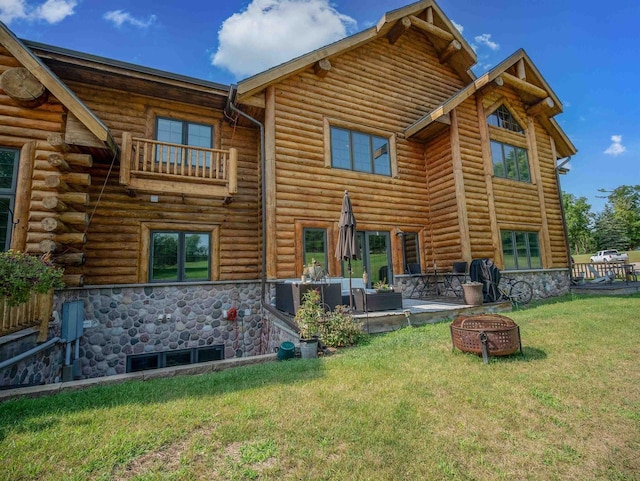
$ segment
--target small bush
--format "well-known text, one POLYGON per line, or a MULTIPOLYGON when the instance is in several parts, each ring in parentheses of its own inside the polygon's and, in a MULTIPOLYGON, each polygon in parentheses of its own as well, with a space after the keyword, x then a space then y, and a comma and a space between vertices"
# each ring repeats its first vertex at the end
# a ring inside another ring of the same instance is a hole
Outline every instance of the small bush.
POLYGON ((50 260, 50 255, 46 254, 40 257, 33 256, 17 251, 10 250, 0 253, 0 297, 5 297, 11 307, 28 301, 32 293, 45 293, 52 289, 64 287, 62 280, 63 270, 53 264, 50 260))
POLYGON ((348 307, 339 305, 331 312, 326 313, 326 317, 325 322, 321 324, 321 336, 324 343, 329 346, 334 347, 343 347, 355 345, 360 343, 367 339, 367 334, 362 331, 360 322, 354 319, 348 307))

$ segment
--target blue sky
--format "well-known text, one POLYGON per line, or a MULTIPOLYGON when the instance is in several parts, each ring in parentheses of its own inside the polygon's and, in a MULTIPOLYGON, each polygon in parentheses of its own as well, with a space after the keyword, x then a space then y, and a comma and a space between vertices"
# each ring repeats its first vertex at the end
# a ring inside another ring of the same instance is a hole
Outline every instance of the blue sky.
MULTIPOLYGON (((412 3, 408 0, 148 0, 125 1, 110 0, 0 0, 0 17, 19 37, 225 84, 232 83, 256 72, 375 24, 385 12, 412 3)), ((599 188, 612 189, 620 185, 640 184, 640 93, 637 87, 640 75, 640 1, 626 0, 605 4, 591 0, 493 0, 489 1, 441 0, 437 2, 452 21, 459 25, 466 40, 476 48, 479 63, 473 70, 480 75, 520 48, 524 48, 564 104, 564 113, 555 117, 580 151, 571 159, 571 173, 561 178, 563 191, 588 198, 595 211, 601 210, 606 200, 597 197, 599 188)))

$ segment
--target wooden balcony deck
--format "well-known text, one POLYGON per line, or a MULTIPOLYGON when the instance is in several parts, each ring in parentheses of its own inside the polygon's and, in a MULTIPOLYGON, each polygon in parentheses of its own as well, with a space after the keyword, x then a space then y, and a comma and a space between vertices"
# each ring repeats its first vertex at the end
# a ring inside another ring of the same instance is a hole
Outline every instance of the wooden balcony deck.
POLYGON ((162 192, 197 195, 203 197, 230 197, 237 193, 237 161, 238 157, 236 149, 222 150, 171 143, 133 137, 127 132, 123 133, 120 173, 120 183, 134 190, 149 192, 162 192))

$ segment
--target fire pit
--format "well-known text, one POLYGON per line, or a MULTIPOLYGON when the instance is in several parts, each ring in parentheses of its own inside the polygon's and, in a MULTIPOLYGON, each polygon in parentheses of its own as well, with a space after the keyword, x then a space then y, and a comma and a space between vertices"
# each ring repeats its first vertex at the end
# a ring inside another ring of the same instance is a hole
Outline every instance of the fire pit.
POLYGON ((481 315, 463 316, 456 318, 450 326, 453 345, 462 351, 482 354, 484 362, 488 363, 488 355, 499 356, 509 355, 522 350, 519 327, 512 319, 496 314, 483 314, 481 315))

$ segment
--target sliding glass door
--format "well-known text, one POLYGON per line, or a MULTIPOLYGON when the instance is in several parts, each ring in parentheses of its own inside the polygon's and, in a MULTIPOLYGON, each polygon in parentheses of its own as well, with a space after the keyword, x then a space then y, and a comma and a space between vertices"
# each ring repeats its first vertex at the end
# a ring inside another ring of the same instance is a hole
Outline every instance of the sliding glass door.
MULTIPOLYGON (((365 268, 368 274, 369 287, 380 281, 391 283, 393 278, 391 258, 390 241, 390 234, 387 232, 365 231, 359 231, 357 234, 361 252, 361 259, 351 261, 352 273, 353 278, 361 277, 365 268)), ((348 278, 348 262, 344 261, 342 266, 343 276, 348 278)))

